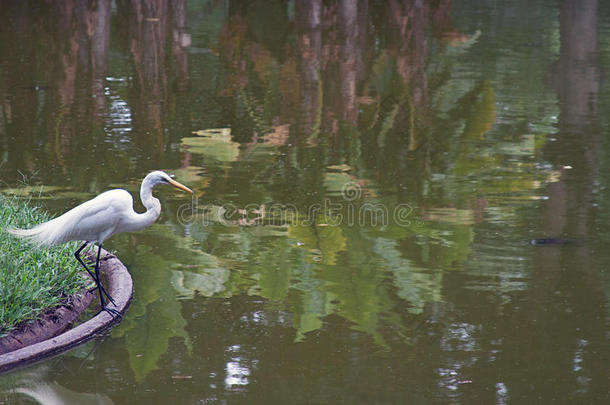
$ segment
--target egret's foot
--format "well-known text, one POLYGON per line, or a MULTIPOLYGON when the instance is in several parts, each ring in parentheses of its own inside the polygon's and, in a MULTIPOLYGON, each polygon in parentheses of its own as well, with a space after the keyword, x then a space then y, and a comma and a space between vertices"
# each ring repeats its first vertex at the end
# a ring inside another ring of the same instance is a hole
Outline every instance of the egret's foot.
POLYGON ((102 285, 101 288, 102 292, 111 303, 116 307, 118 307, 115 302, 113 298, 110 295, 104 288, 102 285))
POLYGON ((113 318, 117 318, 118 317, 121 321, 123 317, 121 313, 118 311, 117 310, 106 307, 105 307, 99 312, 105 311, 109 313, 113 318))
POLYGON ((100 282, 100 287, 93 287, 87 291, 90 293, 93 293, 94 291, 99 290, 101 289, 101 293, 116 307, 118 307, 115 302, 114 300, 101 284, 100 282))

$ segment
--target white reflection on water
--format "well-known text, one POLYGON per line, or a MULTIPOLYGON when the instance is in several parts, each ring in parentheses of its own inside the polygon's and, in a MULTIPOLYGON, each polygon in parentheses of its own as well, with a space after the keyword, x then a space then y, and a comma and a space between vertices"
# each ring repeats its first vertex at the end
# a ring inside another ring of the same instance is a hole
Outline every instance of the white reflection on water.
POLYGON ((110 97, 111 100, 109 116, 110 118, 110 126, 109 130, 116 133, 130 132, 132 129, 132 114, 131 109, 127 103, 127 102, 115 95, 110 97))
POLYGON ((498 405, 504 405, 508 403, 508 390, 506 386, 503 382, 499 382, 495 384, 496 394, 496 402, 494 402, 498 405))
POLYGON ((226 363, 226 371, 227 375, 225 379, 225 385, 229 388, 235 385, 248 385, 249 381, 250 370, 242 365, 236 361, 231 361, 226 363))
POLYGON ((108 135, 108 140, 117 146, 131 142, 131 137, 127 135, 133 130, 132 113, 131 108, 127 102, 121 98, 118 93, 121 87, 125 87, 126 83, 126 79, 120 78, 106 78, 110 85, 104 90, 110 102, 110 106, 105 131, 108 135))
POLYGON ((474 335, 480 328, 474 325, 466 323, 454 323, 449 325, 444 335, 441 340, 441 347, 443 351, 447 353, 447 358, 444 363, 445 367, 440 367, 437 371, 439 378, 439 387, 445 390, 449 397, 453 397, 460 386, 466 384, 472 383, 471 379, 463 370, 473 365, 478 359, 475 353, 480 350, 479 346, 474 335), (466 353, 470 354, 464 355, 466 353))
POLYGON ((241 345, 233 345, 227 349, 227 352, 231 354, 230 360, 226 364, 226 370, 225 385, 228 390, 236 386, 244 386, 249 384, 250 368, 245 364, 245 360, 238 355, 241 349, 241 345))
POLYGON ((460 351, 474 351, 479 349, 478 344, 473 334, 481 328, 467 323, 453 323, 448 327, 446 335, 442 337, 441 348, 445 351, 449 352, 460 351))
POLYGON ((574 354, 573 360, 573 370, 576 376, 577 390, 579 393, 583 393, 587 392, 590 380, 590 378, 586 375, 583 363, 584 361, 584 350, 588 345, 588 341, 585 339, 578 339, 577 344, 577 348, 574 354))
POLYGON ((103 393, 95 392, 94 393, 74 391, 52 380, 50 376, 50 363, 46 362, 30 368, 10 374, 5 374, 0 381, 0 404, 26 403, 34 403, 46 405, 58 405, 87 404, 110 405, 114 404, 110 397, 103 393), (7 399, 9 402, 2 402, 7 399))

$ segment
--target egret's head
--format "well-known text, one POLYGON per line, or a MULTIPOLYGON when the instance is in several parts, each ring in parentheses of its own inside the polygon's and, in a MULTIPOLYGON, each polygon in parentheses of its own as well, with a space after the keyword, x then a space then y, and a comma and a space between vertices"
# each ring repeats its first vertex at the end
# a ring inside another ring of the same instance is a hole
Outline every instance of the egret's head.
POLYGON ((173 179, 174 175, 169 175, 162 171, 153 171, 146 176, 143 183, 149 183, 153 187, 159 184, 167 184, 184 191, 191 193, 193 193, 193 191, 187 187, 173 179))

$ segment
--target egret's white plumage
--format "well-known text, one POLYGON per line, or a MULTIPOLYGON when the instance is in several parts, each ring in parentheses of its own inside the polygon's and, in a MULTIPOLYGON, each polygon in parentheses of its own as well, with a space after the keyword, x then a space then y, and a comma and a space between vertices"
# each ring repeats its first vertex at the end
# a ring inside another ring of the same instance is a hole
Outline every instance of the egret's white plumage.
POLYGON ((186 191, 193 192, 174 180, 168 175, 161 171, 153 171, 144 178, 141 186, 140 195, 142 202, 147 211, 143 213, 136 213, 133 208, 133 199, 130 193, 123 189, 116 189, 107 191, 90 200, 79 205, 58 217, 29 229, 9 229, 8 231, 14 235, 26 238, 38 245, 47 245, 60 244, 74 240, 102 243, 116 233, 136 231, 143 229, 154 223, 160 214, 161 208, 159 200, 152 196, 152 188, 159 184, 169 184, 186 191))
MULTIPOLYGON (((130 217, 138 215, 132 210, 133 202, 131 195, 125 190, 118 189, 105 192, 92 199, 77 206, 58 217, 29 229, 15 229, 9 230, 12 234, 28 238, 35 244, 44 245, 61 244, 73 240, 80 240, 101 243, 115 233, 129 230, 123 225, 130 217)), ((158 216, 160 211, 159 210, 148 216, 152 221, 146 221, 146 226, 150 225, 158 216)))
POLYGON ((116 189, 107 191, 90 200, 79 205, 58 217, 29 229, 7 229, 11 234, 25 238, 37 245, 47 245, 60 244, 75 240, 85 241, 84 245, 75 253, 77 259, 93 277, 98 286, 103 309, 106 309, 102 294, 106 294, 111 301, 111 297, 106 293, 101 284, 98 273, 99 263, 99 253, 103 242, 116 233, 136 231, 146 228, 156 221, 161 211, 161 205, 158 199, 152 195, 152 189, 159 184, 167 184, 188 192, 193 193, 190 189, 174 180, 167 173, 160 171, 153 171, 143 179, 140 191, 140 198, 146 210, 143 214, 135 212, 133 208, 133 199, 130 193, 123 189, 116 189), (95 242, 99 245, 98 256, 95 269, 95 275, 85 266, 79 256, 80 251, 90 242, 95 242))

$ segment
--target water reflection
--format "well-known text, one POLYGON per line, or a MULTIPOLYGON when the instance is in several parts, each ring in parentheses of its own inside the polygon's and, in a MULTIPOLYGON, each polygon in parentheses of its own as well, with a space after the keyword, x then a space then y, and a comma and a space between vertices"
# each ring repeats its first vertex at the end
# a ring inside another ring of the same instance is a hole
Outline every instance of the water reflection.
POLYGON ((6 66, 13 72, 5 76, 6 81, 2 87, 3 108, 9 129, 18 129, 19 137, 11 137, 6 145, 5 159, 14 174, 17 168, 26 169, 30 176, 42 171, 63 175, 72 186, 98 191, 108 186, 114 174, 126 170, 138 175, 154 165, 141 166, 140 160, 130 163, 129 156, 163 152, 168 148, 166 131, 167 112, 175 102, 175 97, 170 97, 168 89, 174 82, 176 92, 184 92, 188 85, 188 65, 186 57, 191 38, 186 30, 185 1, 169 2, 117 2, 118 12, 113 15, 115 31, 128 33, 111 45, 111 0, 100 0, 88 3, 64 1, 32 6, 26 2, 5 5, 2 10, 6 20, 11 21, 4 33, 6 40, 3 47, 6 60, 15 61, 6 66), (112 52, 119 52, 117 76, 107 77, 112 52), (92 153, 99 164, 91 167, 86 163, 92 153), (165 56, 166 43, 171 43, 172 59, 165 56), (133 63, 135 75, 129 74, 124 63, 133 63), (127 49, 132 58, 125 58, 127 49), (170 71, 169 62, 176 68, 170 71), (31 145, 25 151, 22 145, 31 145))
POLYGON ((11 24, 1 32, 4 74, 0 80, 2 176, 13 187, 21 170, 33 187, 20 189, 36 194, 40 183, 48 186, 39 198, 58 211, 111 185, 136 190, 136 181, 150 168, 169 168, 197 192, 194 203, 166 193, 162 220, 146 232, 118 236, 111 242, 135 278, 135 300, 124 320, 84 363, 88 372, 69 382, 60 369, 76 369, 84 360, 65 355, 51 371, 52 379, 80 393, 89 377, 97 376, 100 390, 117 402, 172 401, 178 389, 181 401, 354 402, 525 402, 533 396, 593 401, 605 395, 604 343, 607 332, 607 280, 603 277, 607 172, 602 134, 608 124, 600 112, 609 100, 601 78, 608 50, 601 44, 609 23, 599 2, 523 3, 424 1, 222 1, 178 2, 136 1, 3 5, 2 14, 11 24), (540 237, 572 237, 587 243, 534 249, 526 241, 540 237))
MULTIPOLYGON (((560 10, 560 40, 559 57, 554 68, 554 82, 560 104, 559 124, 555 142, 546 149, 547 160, 562 168, 561 178, 548 187, 548 199, 542 206, 543 229, 546 235, 569 235, 588 240, 596 235, 596 201, 595 182, 589 174, 598 172, 600 165, 597 152, 601 145, 601 136, 598 117, 600 84, 598 53, 598 1, 589 1, 578 4, 563 0, 560 10)), ((531 334, 544 339, 548 335, 548 331, 557 326, 556 318, 571 319, 574 326, 561 337, 565 344, 564 349, 558 352, 555 344, 535 355, 539 362, 550 358, 567 368, 569 363, 578 364, 583 340, 601 338, 600 331, 595 331, 590 326, 600 317, 605 317, 602 309, 605 295, 598 286, 600 274, 596 271, 594 250, 586 246, 576 246, 568 251, 540 252, 535 259, 537 264, 532 273, 530 295, 535 290, 535 296, 531 297, 532 306, 527 307, 529 322, 541 319, 543 324, 532 327, 531 334), (567 302, 581 302, 582 310, 578 321, 574 316, 567 302), (574 264, 573 270, 566 272, 566 260, 574 264), (540 306, 550 302, 557 303, 544 311, 540 306)), ((583 395, 582 387, 587 385, 588 378, 579 370, 574 370, 572 382, 576 395, 583 395)), ((597 359, 589 358, 589 370, 605 367, 597 359)), ((543 387, 549 394, 552 387, 543 387)))
POLYGON ((55 382, 48 382, 49 366, 38 366, 26 372, 17 372, 10 377, 12 385, 10 389, 3 389, 0 385, 0 400, 4 399, 8 401, 7 403, 22 403, 25 398, 29 404, 33 402, 43 405, 68 405, 72 404, 76 405, 85 403, 90 404, 111 405, 115 403, 106 395, 99 393, 77 392, 69 389, 55 382))

